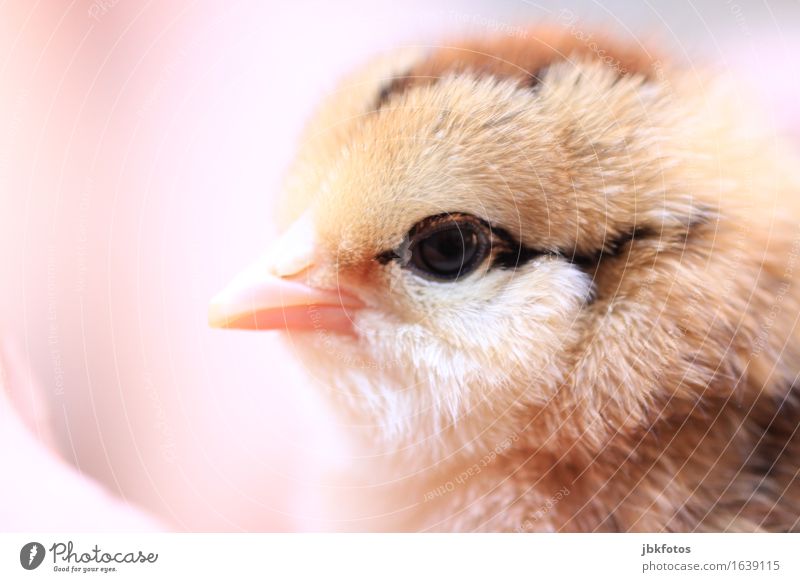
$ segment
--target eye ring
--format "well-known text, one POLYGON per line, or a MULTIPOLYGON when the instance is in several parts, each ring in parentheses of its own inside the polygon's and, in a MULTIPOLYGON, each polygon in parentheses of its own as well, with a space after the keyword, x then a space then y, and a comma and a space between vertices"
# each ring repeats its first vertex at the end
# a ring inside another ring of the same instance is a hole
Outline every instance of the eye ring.
POLYGON ((405 243, 401 247, 399 254, 402 266, 411 270, 416 274, 426 279, 447 282, 460 280, 475 271, 489 256, 491 247, 491 233, 487 224, 471 215, 459 214, 444 214, 429 217, 419 222, 410 230, 405 243))

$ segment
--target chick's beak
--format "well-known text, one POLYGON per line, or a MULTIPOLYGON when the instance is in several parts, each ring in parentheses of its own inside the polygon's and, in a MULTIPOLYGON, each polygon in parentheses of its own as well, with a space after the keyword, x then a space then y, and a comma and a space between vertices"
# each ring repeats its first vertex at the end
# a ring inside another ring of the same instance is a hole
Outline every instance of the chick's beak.
POLYGON ((352 314, 364 305, 355 295, 341 288, 326 290, 313 287, 304 282, 313 268, 313 240, 308 216, 299 220, 284 236, 280 238, 265 259, 256 263, 235 277, 231 283, 211 301, 209 309, 209 323, 212 327, 221 328, 257 330, 287 329, 293 331, 305 331, 324 330, 332 332, 350 334, 354 333, 352 314))

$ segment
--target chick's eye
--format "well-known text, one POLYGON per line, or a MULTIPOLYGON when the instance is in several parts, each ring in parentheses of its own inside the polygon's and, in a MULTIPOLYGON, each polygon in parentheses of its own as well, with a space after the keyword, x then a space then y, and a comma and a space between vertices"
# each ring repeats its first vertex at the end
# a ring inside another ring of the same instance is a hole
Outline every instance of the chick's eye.
POLYGON ((409 247, 408 266, 420 275, 434 279, 452 281, 471 273, 484 261, 488 251, 486 236, 480 226, 461 221, 449 221, 444 224, 438 224, 429 229, 423 228, 413 236, 409 247))

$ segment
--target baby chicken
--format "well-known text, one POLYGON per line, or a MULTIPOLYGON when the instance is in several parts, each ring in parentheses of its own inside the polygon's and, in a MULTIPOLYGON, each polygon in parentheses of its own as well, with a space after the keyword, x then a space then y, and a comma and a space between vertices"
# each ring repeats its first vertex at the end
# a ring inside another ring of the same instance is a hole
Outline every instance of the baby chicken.
POLYGON ((378 450, 393 452, 382 481, 403 478, 404 505, 412 508, 398 528, 471 531, 787 531, 800 529, 800 412, 798 320, 800 299, 795 273, 800 245, 800 163, 789 147, 775 138, 734 86, 611 39, 547 27, 513 37, 477 38, 428 49, 408 49, 378 60, 348 80, 321 107, 306 133, 278 212, 285 233, 268 256, 238 278, 211 303, 210 322, 219 328, 286 329, 305 364, 329 386, 328 395, 378 450))

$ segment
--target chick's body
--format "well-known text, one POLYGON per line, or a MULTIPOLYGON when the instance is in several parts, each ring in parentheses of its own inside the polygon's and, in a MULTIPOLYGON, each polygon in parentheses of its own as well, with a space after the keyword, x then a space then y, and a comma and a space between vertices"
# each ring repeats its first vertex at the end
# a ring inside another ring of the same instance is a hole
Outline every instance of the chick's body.
POLYGON ((798 161, 726 82, 667 64, 646 52, 606 40, 584 44, 566 31, 545 29, 521 37, 469 40, 444 48, 402 51, 376 62, 348 80, 322 107, 310 126, 287 184, 280 214, 286 225, 310 215, 315 246, 305 282, 318 288, 349 290, 366 305, 353 314, 354 335, 304 334, 291 337, 305 362, 382 458, 385 471, 376 481, 396 484, 389 511, 405 506, 395 527, 450 530, 639 531, 797 530, 800 525, 798 345, 800 221, 798 161), (460 271, 454 278, 442 266, 453 239, 431 238, 442 231, 441 221, 456 224, 463 234, 460 271))

